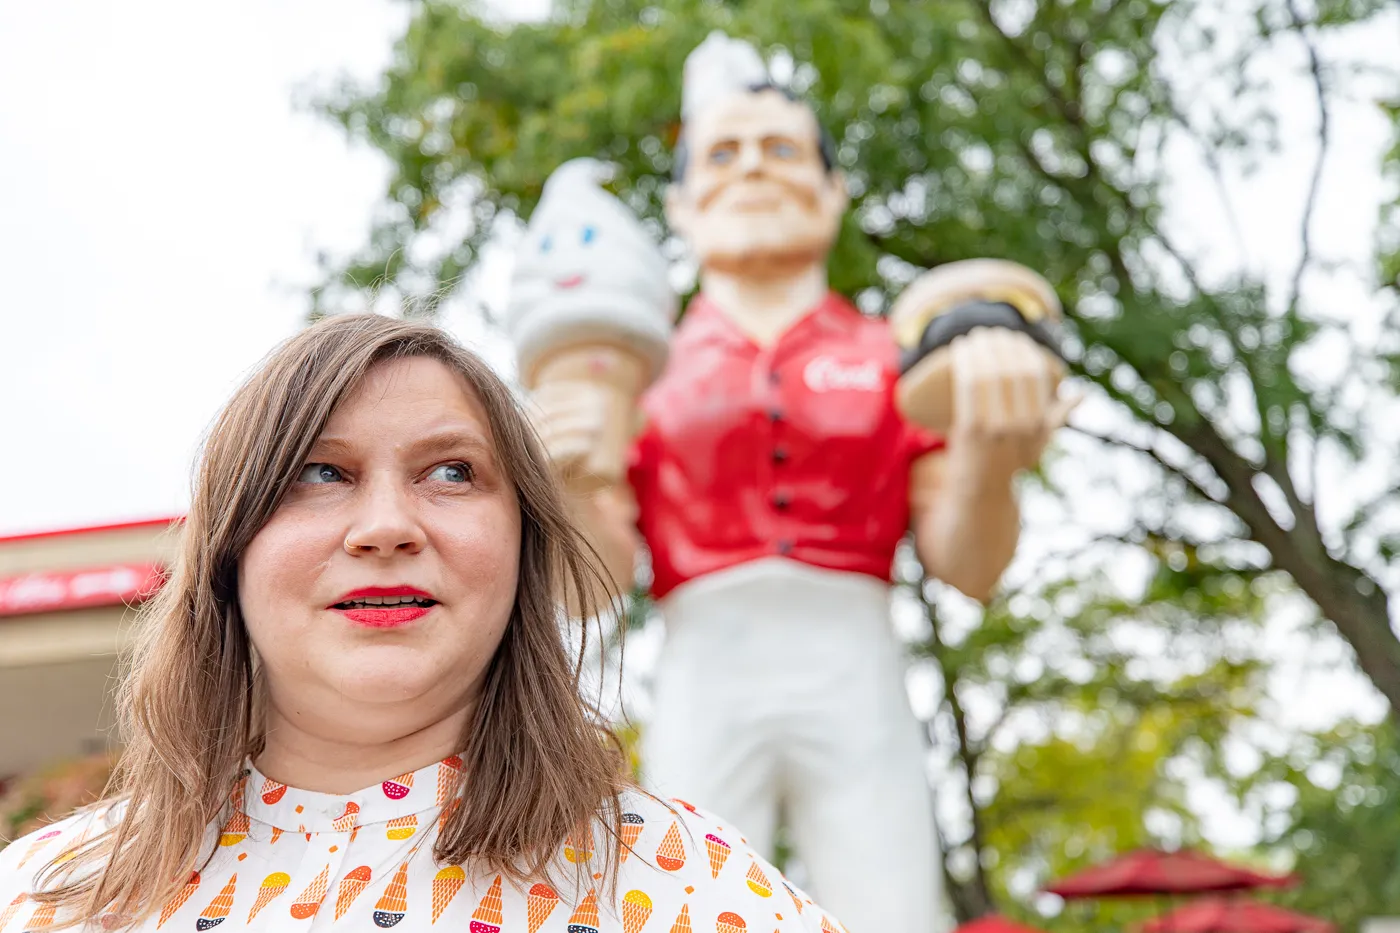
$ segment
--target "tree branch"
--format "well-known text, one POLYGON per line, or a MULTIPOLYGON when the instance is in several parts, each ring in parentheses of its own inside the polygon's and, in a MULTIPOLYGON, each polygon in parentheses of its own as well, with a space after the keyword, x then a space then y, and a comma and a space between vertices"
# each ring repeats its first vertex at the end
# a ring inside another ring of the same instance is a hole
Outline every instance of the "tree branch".
POLYGON ((1302 278, 1312 258, 1311 251, 1310 224, 1315 208, 1325 159, 1330 143, 1330 119, 1321 62, 1316 45, 1305 33, 1306 24, 1298 9, 1296 0, 1288 0, 1288 9, 1295 29, 1307 52, 1310 73, 1317 98, 1319 116, 1318 139, 1319 149, 1313 169, 1301 224, 1301 255, 1293 277, 1288 307, 1290 313, 1296 312, 1299 303, 1302 278))

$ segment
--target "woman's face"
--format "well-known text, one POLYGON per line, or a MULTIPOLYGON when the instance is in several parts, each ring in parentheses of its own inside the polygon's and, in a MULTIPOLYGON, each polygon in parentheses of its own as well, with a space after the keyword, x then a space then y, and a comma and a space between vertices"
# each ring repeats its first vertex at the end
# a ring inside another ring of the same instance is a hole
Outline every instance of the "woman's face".
POLYGON ((516 594, 521 526, 516 494, 498 462, 487 416, 475 393, 449 367, 429 358, 410 358, 377 365, 331 416, 291 491, 239 560, 239 601, 247 629, 262 665, 274 717, 315 734, 381 740, 400 729, 421 729, 469 707, 509 620, 516 594))

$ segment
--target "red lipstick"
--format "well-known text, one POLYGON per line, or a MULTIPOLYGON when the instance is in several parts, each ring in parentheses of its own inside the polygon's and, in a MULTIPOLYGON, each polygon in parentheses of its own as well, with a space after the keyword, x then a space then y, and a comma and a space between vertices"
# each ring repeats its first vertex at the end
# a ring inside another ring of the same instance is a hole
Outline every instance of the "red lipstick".
POLYGON ((340 614, 352 622, 365 627, 382 628, 398 627, 412 622, 427 614, 439 603, 429 592, 414 587, 404 586, 388 587, 368 587, 354 590, 342 595, 336 602, 327 608, 340 614), (379 600, 393 597, 400 597, 396 605, 366 604, 365 600, 379 600))

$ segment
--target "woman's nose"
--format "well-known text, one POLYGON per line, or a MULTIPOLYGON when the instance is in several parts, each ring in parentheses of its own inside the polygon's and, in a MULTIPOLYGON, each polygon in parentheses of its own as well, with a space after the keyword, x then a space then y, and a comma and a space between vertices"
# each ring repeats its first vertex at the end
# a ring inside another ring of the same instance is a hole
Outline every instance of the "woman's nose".
POLYGON ((387 556, 398 553, 417 553, 425 545, 425 534, 413 510, 411 496, 406 492, 387 483, 367 487, 344 543, 346 551, 355 556, 387 556))
POLYGON ((751 174, 759 171, 763 164, 763 157, 762 146, 755 142, 748 142, 740 146, 738 158, 738 169, 743 174, 751 174))

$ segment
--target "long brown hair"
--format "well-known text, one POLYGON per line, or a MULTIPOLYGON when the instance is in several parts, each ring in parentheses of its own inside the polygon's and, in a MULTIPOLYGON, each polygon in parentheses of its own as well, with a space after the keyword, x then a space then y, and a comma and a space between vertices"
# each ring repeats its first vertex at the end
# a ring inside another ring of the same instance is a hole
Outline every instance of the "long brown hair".
POLYGON ((462 742, 464 766, 457 804, 435 844, 434 855, 441 863, 479 863, 518 881, 543 875, 569 834, 601 828, 614 867, 620 817, 619 796, 629 782, 603 719, 581 694, 583 646, 572 660, 561 631, 561 606, 571 603, 585 620, 595 615, 597 594, 609 592, 596 555, 573 527, 548 459, 511 391, 482 360, 432 325, 360 313, 324 319, 281 345, 237 391, 210 431, 202 451, 177 559, 166 586, 142 609, 138 641, 118 699, 126 743, 107 801, 125 807, 119 822, 79 847, 75 858, 46 867, 40 899, 71 909, 74 923, 108 914, 133 923, 177 893, 208 853, 207 828, 225 813, 245 760, 261 750, 258 673, 236 597, 240 555, 277 509, 334 409, 376 363, 408 357, 428 357, 449 366, 474 390, 487 413, 499 460, 516 491, 522 518, 520 578, 511 618, 486 673, 480 704, 462 742))

